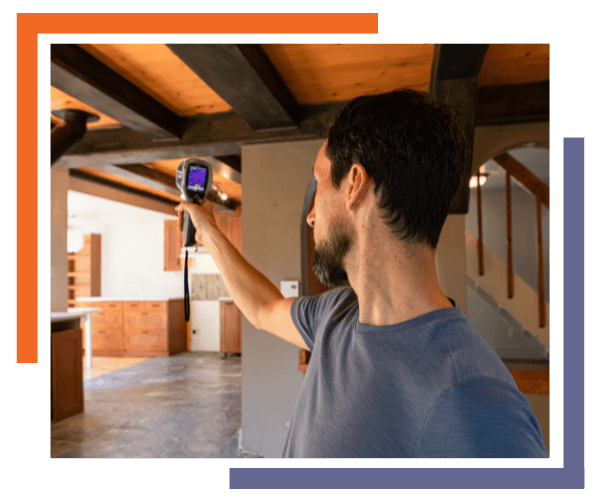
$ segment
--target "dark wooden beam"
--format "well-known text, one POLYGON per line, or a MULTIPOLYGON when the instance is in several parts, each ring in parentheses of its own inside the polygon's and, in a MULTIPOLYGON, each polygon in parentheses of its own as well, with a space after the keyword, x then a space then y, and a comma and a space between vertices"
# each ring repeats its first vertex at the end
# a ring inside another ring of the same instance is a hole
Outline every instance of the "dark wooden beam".
POLYGON ((482 44, 442 44, 435 46, 434 57, 432 64, 431 85, 433 86, 430 90, 435 93, 435 84, 440 80, 446 80, 460 78, 469 78, 478 76, 481 67, 486 53, 488 45, 482 44))
POLYGON ((51 165, 55 163, 62 155, 66 151, 81 139, 85 134, 88 122, 97 120, 98 116, 81 110, 73 109, 63 109, 59 112, 54 112, 55 115, 60 114, 63 121, 51 130, 51 165))
POLYGON ((475 117, 475 126, 499 125, 532 122, 549 122, 549 104, 550 100, 549 81, 522 84, 479 87, 477 93, 477 101, 475 117))
MULTIPOLYGON (((176 186, 176 177, 140 164, 132 165, 111 165, 98 168, 114 175, 117 177, 138 183, 147 187, 166 193, 179 196, 181 194, 179 190, 176 186)), ((237 172, 232 172, 232 169, 227 165, 214 158, 204 158, 204 160, 210 163, 213 171, 221 174, 226 173, 228 178, 235 182, 241 183, 241 175, 237 172)), ((236 200, 222 200, 218 195, 215 189, 211 189, 207 195, 208 199, 217 205, 224 208, 234 210, 237 206, 236 200)))
POLYGON ((166 44, 170 49, 238 114, 255 130, 297 126, 298 104, 265 52, 259 45, 205 44, 166 44))
POLYGON ((471 176, 477 94, 477 77, 487 50, 487 45, 466 45, 444 44, 435 46, 430 85, 430 92, 436 101, 446 103, 454 107, 457 111, 460 124, 466 137, 465 158, 462 181, 452 202, 450 209, 451 214, 467 214, 470 194, 469 181, 471 176))
MULTIPOLYGON (((175 187, 175 178, 173 177, 171 182, 169 175, 158 172, 156 173, 166 176, 156 175, 155 171, 143 165, 132 165, 124 166, 108 165, 98 169, 109 173, 119 178, 129 180, 164 193, 174 195, 180 195, 180 191, 175 187)), ((75 178, 86 180, 101 185, 110 187, 124 192, 138 195, 151 200, 158 201, 176 206, 179 202, 173 200, 173 199, 122 184, 117 181, 98 176, 88 172, 75 169, 71 169, 68 174, 75 178)), ((235 210, 240 204, 233 199, 221 200, 215 190, 210 190, 207 196, 208 199, 220 207, 230 210, 235 210)))
POLYGON ((346 102, 335 102, 327 104, 304 106, 300 108, 299 128, 287 128, 265 131, 255 131, 240 117, 234 112, 206 115, 200 115, 190 118, 181 140, 154 142, 147 137, 127 129, 119 129, 91 130, 73 147, 69 150, 54 164, 52 168, 76 168, 88 166, 94 167, 109 164, 133 164, 193 157, 219 157, 240 154, 242 145, 317 139, 324 139, 338 112, 346 102))
POLYGON ((85 119, 80 121, 66 122, 59 124, 51 130, 51 165, 58 161, 64 152, 84 136, 86 131, 86 124, 85 119))
POLYGON ((241 155, 233 155, 219 156, 214 159, 222 162, 241 174, 241 155))
POLYGON ((122 126, 151 137, 160 139, 181 137, 185 120, 180 117, 78 46, 69 44, 51 44, 51 85, 60 90, 118 121, 122 126))
MULTIPOLYGON (((217 157, 237 171, 236 161, 228 157, 239 156, 241 151, 240 145, 315 139, 324 139, 337 113, 346 102, 324 104, 300 107, 298 129, 288 128, 265 131, 255 131, 243 119, 233 112, 208 115, 199 115, 189 118, 181 140, 153 141, 144 135, 125 128, 88 131, 84 137, 54 164, 52 168, 73 168, 111 164, 132 164, 192 157, 217 157)), ((536 92, 542 93, 535 99, 542 100, 547 96, 548 82, 543 83, 510 86, 494 88, 488 87, 472 90, 477 92, 475 119, 489 125, 521 122, 527 117, 518 110, 523 109, 529 96, 536 92), (514 119, 510 119, 506 112, 511 106, 511 101, 514 119), (493 97, 501 95, 510 96, 505 99, 493 97)))
POLYGON ((137 195, 150 200, 157 201, 171 205, 174 207, 179 203, 167 197, 163 197, 156 194, 124 185, 118 182, 114 181, 83 171, 76 169, 71 169, 69 172, 69 176, 77 179, 87 180, 96 184, 105 186, 120 190, 120 191, 137 195))
POLYGON ((118 178, 134 182, 164 193, 177 196, 181 194, 176 185, 175 177, 139 164, 133 165, 107 165, 94 167, 118 178))
MULTIPOLYGON (((114 165, 102 167, 97 167, 103 170, 118 172, 121 177, 126 178, 129 176, 130 180, 135 180, 134 176, 138 179, 136 183, 144 179, 148 182, 173 188, 176 184, 176 177, 142 164, 130 164, 128 165, 114 165)), ((235 170, 228 164, 223 162, 221 158, 209 158, 205 157, 201 159, 210 164, 213 172, 219 174, 236 183, 241 184, 241 176, 239 170, 235 170)), ((179 190, 175 189, 172 194, 180 194, 179 190)), ((233 156, 228 159, 233 163, 233 159, 238 157, 233 156)), ((146 184, 150 187, 155 187, 148 184, 146 184)))

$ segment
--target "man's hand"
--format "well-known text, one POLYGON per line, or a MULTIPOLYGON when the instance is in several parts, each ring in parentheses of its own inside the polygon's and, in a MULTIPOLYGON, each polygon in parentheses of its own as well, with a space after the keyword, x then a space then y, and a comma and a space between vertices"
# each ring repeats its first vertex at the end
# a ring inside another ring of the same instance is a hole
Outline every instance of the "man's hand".
POLYGON ((210 231, 219 230, 215 218, 213 204, 211 201, 206 200, 202 206, 184 201, 175 207, 178 214, 178 220, 180 231, 183 229, 183 212, 185 211, 189 213, 191 221, 196 229, 196 242, 200 245, 206 245, 203 242, 203 238, 207 236, 210 231))

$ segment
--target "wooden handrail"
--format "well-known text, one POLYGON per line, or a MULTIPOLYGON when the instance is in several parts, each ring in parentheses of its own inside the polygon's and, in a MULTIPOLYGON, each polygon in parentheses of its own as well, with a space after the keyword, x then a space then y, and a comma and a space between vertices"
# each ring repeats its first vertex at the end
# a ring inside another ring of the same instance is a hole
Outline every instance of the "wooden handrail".
MULTIPOLYGON (((506 170, 507 250, 507 293, 509 299, 514 297, 514 278, 512 248, 512 220, 511 197, 511 177, 513 177, 535 196, 536 202, 537 237, 538 253, 538 301, 539 323, 540 328, 544 328, 546 320, 544 289, 543 264, 543 257, 542 214, 541 207, 543 203, 549 210, 549 187, 518 161, 505 152, 494 157, 494 161, 506 170)), ((477 171, 477 199, 478 237, 478 259, 480 276, 484 274, 482 228, 481 186, 480 187, 481 167, 477 171)))
POLYGON ((541 201, 548 209, 549 207, 549 187, 545 184, 536 176, 532 173, 523 165, 507 153, 503 153, 494 157, 494 161, 508 172, 531 193, 535 196, 539 185, 541 201))

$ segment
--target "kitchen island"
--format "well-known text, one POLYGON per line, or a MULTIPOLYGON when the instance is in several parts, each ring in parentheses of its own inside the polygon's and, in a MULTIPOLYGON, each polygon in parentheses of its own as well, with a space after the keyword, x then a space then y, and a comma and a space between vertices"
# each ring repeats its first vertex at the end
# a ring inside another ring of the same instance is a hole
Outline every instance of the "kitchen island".
POLYGON ((51 420, 57 422, 84 411, 83 385, 82 340, 83 335, 80 325, 81 319, 87 317, 93 312, 99 312, 100 308, 83 308, 79 309, 71 309, 66 312, 51 312, 51 420))
POLYGON ((86 359, 91 365, 91 354, 98 356, 136 357, 167 356, 187 351, 187 332, 184 314, 184 299, 180 297, 172 298, 153 297, 144 299, 130 298, 85 297, 77 300, 77 308, 69 308, 64 312, 51 312, 51 421, 57 422, 84 411, 83 382, 83 346, 87 346, 86 359), (81 328, 82 322, 86 323, 86 328, 81 328))

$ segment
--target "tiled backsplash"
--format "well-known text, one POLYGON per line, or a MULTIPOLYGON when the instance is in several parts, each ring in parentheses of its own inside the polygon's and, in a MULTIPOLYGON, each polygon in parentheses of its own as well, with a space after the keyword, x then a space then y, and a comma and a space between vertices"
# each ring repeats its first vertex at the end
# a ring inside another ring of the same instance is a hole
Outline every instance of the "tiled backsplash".
POLYGON ((219 300, 220 297, 230 297, 229 293, 220 274, 191 274, 191 288, 190 292, 191 300, 219 300))

